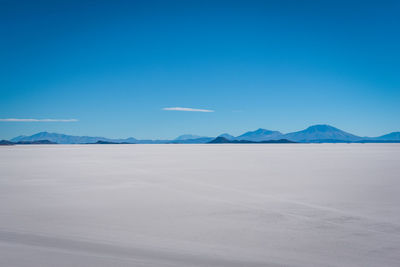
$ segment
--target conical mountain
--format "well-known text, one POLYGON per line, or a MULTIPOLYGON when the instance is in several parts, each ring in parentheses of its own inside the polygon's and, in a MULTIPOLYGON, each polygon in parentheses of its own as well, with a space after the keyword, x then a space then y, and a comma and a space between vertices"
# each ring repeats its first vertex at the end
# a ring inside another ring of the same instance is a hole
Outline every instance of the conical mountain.
POLYGON ((313 125, 304 130, 290 133, 284 135, 284 138, 294 141, 303 142, 320 142, 327 141, 331 142, 350 141, 355 141, 362 140, 363 138, 346 132, 332 126, 328 125, 313 125))

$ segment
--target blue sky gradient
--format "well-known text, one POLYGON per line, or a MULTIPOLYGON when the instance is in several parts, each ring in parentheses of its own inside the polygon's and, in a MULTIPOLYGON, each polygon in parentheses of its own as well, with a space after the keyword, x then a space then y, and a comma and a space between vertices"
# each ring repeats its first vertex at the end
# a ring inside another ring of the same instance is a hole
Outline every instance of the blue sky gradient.
POLYGON ((136 1, 0 1, 0 119, 77 119, 71 122, 20 122, 0 121, 0 139, 46 131, 78 135, 91 135, 111 137, 172 138, 185 133, 213 136, 226 132, 237 135, 260 127, 285 132, 300 130, 312 124, 325 123, 362 136, 374 136, 400 130, 400 1, 136 1), (171 107, 178 107, 213 110, 215 112, 200 112, 163 110, 171 107))

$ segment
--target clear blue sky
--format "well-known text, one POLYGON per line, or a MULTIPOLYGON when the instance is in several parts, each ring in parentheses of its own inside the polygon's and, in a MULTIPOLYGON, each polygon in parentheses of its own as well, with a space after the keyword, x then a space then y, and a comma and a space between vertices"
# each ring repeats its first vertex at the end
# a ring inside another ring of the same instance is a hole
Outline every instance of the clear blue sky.
POLYGON ((16 122, 0 121, 0 139, 46 131, 78 135, 91 135, 111 137, 172 138, 184 133, 213 136, 226 132, 237 135, 260 127, 285 132, 300 130, 312 124, 326 123, 356 134, 374 136, 400 130, 400 1, 166 1, 36 1, 0 0, 0 119, 75 119, 75 122, 55 121, 16 122), (215 112, 163 110, 172 107, 179 107, 211 110, 215 112))

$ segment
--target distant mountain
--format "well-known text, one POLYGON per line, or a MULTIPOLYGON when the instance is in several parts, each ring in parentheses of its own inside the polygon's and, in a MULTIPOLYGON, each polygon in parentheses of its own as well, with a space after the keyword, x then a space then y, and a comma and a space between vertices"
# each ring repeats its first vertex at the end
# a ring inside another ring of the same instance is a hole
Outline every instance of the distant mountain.
POLYGON ((177 141, 184 140, 197 139, 205 137, 203 136, 188 134, 183 134, 185 135, 181 135, 174 139, 175 140, 177 141))
POLYGON ((396 141, 400 141, 400 132, 394 132, 384 135, 374 138, 373 139, 381 140, 396 141))
POLYGON ((219 137, 216 138, 210 141, 209 144, 223 144, 227 143, 232 144, 269 144, 288 143, 296 143, 294 142, 286 139, 274 140, 254 141, 244 140, 230 140, 224 137, 219 136, 219 137))
POLYGON ((134 143, 137 141, 135 138, 119 139, 112 139, 101 137, 80 136, 76 136, 54 133, 45 132, 41 132, 30 136, 19 136, 10 140, 13 142, 28 141, 48 140, 55 143, 64 144, 81 144, 96 143, 97 141, 114 142, 120 143, 123 142, 130 143, 134 143))
POLYGON ((299 142, 327 142, 331 143, 335 142, 352 142, 362 140, 363 138, 343 131, 332 126, 326 125, 316 125, 308 127, 307 129, 301 131, 289 133, 282 136, 286 139, 299 142))
POLYGON ((277 131, 273 131, 260 128, 254 131, 250 131, 243 134, 234 138, 237 140, 259 141, 270 140, 276 140, 281 139, 283 138, 283 134, 281 132, 277 131))
POLYGON ((235 137, 227 133, 225 133, 218 136, 219 137, 223 137, 227 139, 231 140, 235 139, 235 137))

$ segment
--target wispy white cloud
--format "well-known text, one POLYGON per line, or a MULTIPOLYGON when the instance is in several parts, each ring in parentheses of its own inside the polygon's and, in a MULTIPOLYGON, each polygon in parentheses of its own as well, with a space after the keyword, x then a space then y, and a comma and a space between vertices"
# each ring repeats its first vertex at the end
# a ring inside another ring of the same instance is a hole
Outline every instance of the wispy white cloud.
POLYGON ((0 119, 0 122, 76 122, 79 120, 75 119, 26 119, 10 118, 6 118, 4 119, 0 119))
POLYGON ((214 112, 214 110, 204 109, 187 108, 183 107, 166 107, 168 108, 163 108, 163 110, 170 111, 179 111, 196 112, 214 112))

